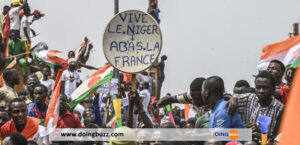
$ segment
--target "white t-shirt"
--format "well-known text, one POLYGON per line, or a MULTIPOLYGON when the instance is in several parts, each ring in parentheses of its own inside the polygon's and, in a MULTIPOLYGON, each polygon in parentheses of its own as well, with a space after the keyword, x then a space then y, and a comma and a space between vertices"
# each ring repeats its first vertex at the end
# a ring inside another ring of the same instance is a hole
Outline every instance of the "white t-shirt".
POLYGON ((13 7, 15 8, 11 8, 9 12, 10 24, 10 30, 20 30, 20 22, 19 11, 19 7, 13 7))
POLYGON ((54 85, 55 81, 53 79, 49 79, 46 81, 43 80, 43 76, 40 80, 40 83, 44 85, 49 89, 53 90, 54 85))
POLYGON ((71 96, 71 95, 77 87, 77 83, 80 83, 80 77, 79 75, 76 71, 72 72, 68 71, 70 70, 64 70, 62 76, 62 81, 65 81, 64 91, 68 98, 72 97, 71 96))
POLYGON ((24 41, 28 40, 26 37, 25 33, 24 28, 26 28, 27 33, 30 39, 30 27, 27 16, 24 15, 21 20, 20 31, 20 37, 24 40, 26 40, 24 41))
POLYGON ((151 96, 148 90, 149 89, 145 89, 141 91, 140 92, 139 94, 142 99, 143 97, 143 103, 142 101, 143 107, 143 108, 146 112, 147 111, 149 110, 147 109, 150 102, 151 96))

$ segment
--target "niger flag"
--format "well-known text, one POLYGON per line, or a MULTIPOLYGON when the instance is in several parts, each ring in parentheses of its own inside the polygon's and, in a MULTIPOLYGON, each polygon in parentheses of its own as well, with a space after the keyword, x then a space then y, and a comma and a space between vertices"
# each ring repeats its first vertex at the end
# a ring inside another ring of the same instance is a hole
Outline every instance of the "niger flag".
POLYGON ((299 105, 300 99, 300 73, 299 68, 294 77, 293 82, 292 88, 289 94, 289 99, 286 105, 285 111, 283 117, 283 119, 281 123, 280 130, 282 134, 282 136, 280 139, 280 145, 299 145, 300 143, 300 132, 299 134, 300 128, 300 115, 298 111, 300 109, 299 105))

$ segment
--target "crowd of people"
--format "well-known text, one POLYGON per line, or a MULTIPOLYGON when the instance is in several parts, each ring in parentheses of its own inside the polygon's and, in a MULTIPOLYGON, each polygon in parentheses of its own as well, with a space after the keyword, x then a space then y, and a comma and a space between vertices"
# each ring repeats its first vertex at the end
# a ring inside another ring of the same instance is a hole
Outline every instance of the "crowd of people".
MULTIPOLYGON (((137 90, 132 92, 131 75, 119 72, 117 93, 101 93, 97 91, 72 108, 67 104, 71 101, 71 95, 80 85, 83 81, 80 77, 81 67, 97 70, 100 69, 86 64, 93 46, 85 36, 81 52, 70 51, 65 61, 59 64, 50 64, 35 57, 36 51, 48 50, 47 44, 40 42, 31 48, 31 32, 35 37, 35 33, 29 26, 44 15, 36 9, 32 14, 27 0, 14 0, 10 6, 4 6, 0 19, 1 28, 0 43, 1 54, 0 59, 0 65, 3 83, 0 89, 0 144, 7 145, 29 145, 39 144, 39 126, 46 118, 49 105, 56 83, 58 73, 62 70, 60 94, 58 122, 56 128, 118 128, 118 126, 109 122, 115 115, 112 98, 122 98, 122 127, 126 126, 130 128, 225 128, 252 128, 252 141, 242 142, 234 141, 230 142, 210 141, 177 142, 167 141, 113 141, 109 142, 95 141, 75 142, 77 141, 51 142, 52 145, 61 144, 70 144, 89 145, 100 144, 123 145, 132 145, 136 144, 143 145, 149 144, 154 145, 165 144, 196 145, 200 144, 211 145, 237 145, 241 144, 250 145, 259 145, 261 140, 261 128, 257 118, 264 116, 270 117, 271 121, 267 132, 270 145, 279 143, 281 134, 279 129, 286 102, 289 100, 288 95, 293 82, 293 77, 297 68, 285 68, 284 64, 277 60, 271 61, 267 69, 258 73, 255 77, 255 86, 251 87, 246 80, 240 80, 235 83, 232 94, 225 92, 224 80, 220 76, 202 77, 197 77, 190 83, 190 90, 182 94, 174 95, 168 94, 162 95, 161 90, 165 77, 164 67, 167 56, 163 55, 158 63, 152 65, 151 69, 158 69, 157 81, 150 74, 149 70, 136 74, 137 90), (192 105, 190 112, 194 111, 194 114, 186 114, 188 108, 183 109, 173 104, 188 104, 192 105), (22 77, 24 81, 24 89, 20 91, 14 88, 19 84, 22 77), (8 67, 14 61, 21 66, 19 70, 8 67), (171 106, 171 113, 166 108, 167 104, 171 106)), ((157 5, 154 0, 147 11, 160 23, 159 12, 157 5)), ((148 135, 141 132, 140 135, 148 135)), ((167 134, 159 134, 164 137, 167 134)))

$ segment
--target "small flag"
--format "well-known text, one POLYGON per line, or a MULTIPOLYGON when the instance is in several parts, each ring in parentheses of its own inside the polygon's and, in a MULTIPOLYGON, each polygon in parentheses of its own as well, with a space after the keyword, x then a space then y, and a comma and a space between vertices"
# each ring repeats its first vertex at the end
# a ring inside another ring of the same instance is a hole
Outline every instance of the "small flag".
POLYGON ((96 91, 99 86, 104 84, 111 80, 113 76, 113 68, 110 64, 101 68, 92 75, 85 81, 71 94, 72 102, 71 101, 68 105, 72 108, 74 107, 81 102, 87 97, 89 96, 96 91))
POLYGON ((61 53, 61 51, 55 50, 37 50, 39 51, 35 51, 35 55, 36 57, 39 61, 43 61, 49 65, 49 66, 54 67, 55 64, 60 64, 65 62, 65 60, 64 59, 57 56, 56 53, 61 53))
MULTIPOLYGON (((14 58, 12 62, 5 68, 7 69, 12 68, 16 65, 17 61, 16 63, 16 58, 14 58)), ((0 87, 4 86, 3 85, 3 72, 0 76, 0 87)))
POLYGON ((293 37, 285 40, 283 41, 268 45, 263 48, 262 49, 262 54, 260 57, 261 60, 259 61, 258 70, 266 70, 270 62, 271 61, 275 59, 279 60, 280 61, 287 67, 294 67, 294 68, 298 66, 298 63, 300 59, 300 35, 293 37))
MULTIPOLYGON (((83 42, 74 50, 75 56, 75 58, 77 61, 83 49, 86 44, 87 43, 83 42)), ((89 40, 86 42, 89 43, 89 40)))
POLYGON ((106 124, 106 128, 107 127, 115 128, 116 122, 117 124, 117 118, 115 114, 112 119, 106 124))

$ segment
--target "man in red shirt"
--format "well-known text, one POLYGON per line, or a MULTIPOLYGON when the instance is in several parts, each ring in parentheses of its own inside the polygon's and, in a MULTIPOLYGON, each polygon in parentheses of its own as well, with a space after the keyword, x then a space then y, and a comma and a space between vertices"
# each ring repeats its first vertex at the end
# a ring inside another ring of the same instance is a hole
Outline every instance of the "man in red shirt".
POLYGON ((68 108, 67 101, 67 96, 63 95, 61 95, 60 98, 59 115, 58 124, 57 123, 57 128, 82 128, 80 120, 77 116, 70 112, 67 108, 68 108))

